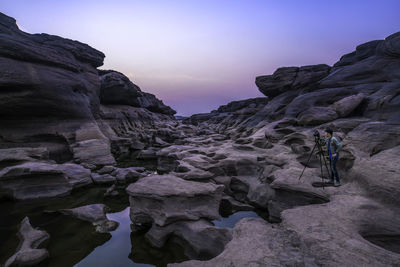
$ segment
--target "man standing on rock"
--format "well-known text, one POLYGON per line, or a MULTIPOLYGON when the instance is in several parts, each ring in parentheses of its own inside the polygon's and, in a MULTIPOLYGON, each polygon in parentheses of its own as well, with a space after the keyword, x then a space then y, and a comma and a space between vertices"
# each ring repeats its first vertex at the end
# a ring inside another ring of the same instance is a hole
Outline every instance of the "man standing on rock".
POLYGON ((325 137, 327 138, 326 143, 329 156, 331 171, 331 178, 330 183, 334 184, 335 188, 341 185, 339 175, 336 166, 339 156, 339 152, 342 148, 342 144, 333 136, 333 130, 329 128, 328 127, 325 131, 325 137))

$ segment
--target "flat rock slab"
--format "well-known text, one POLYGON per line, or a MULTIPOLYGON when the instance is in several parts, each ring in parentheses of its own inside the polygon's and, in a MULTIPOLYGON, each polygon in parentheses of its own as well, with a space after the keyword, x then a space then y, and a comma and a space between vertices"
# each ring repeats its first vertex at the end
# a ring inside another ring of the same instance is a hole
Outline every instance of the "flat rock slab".
POLYGON ((18 200, 31 199, 61 196, 69 194, 73 188, 79 187, 92 184, 91 171, 77 164, 67 163, 61 164, 57 164, 42 162, 27 162, 19 165, 6 167, 0 171, 0 191, 6 192, 3 194, 18 200))
POLYGON ((282 212, 282 227, 295 232, 307 245, 308 254, 314 256, 320 266, 399 266, 400 260, 400 254, 391 251, 390 246, 390 242, 386 241, 390 248, 386 248, 372 243, 368 240, 368 236, 372 235, 381 236, 390 235, 394 237, 400 233, 400 219, 398 215, 398 208, 392 207, 386 207, 380 203, 362 196, 350 195, 343 195, 339 194, 332 197, 332 201, 321 205, 304 206, 286 210, 282 212))
POLYGON ((232 240, 226 244, 224 251, 214 258, 208 261, 193 260, 175 264, 167 265, 173 267, 182 266, 202 266, 206 267, 223 266, 255 266, 318 266, 314 262, 313 258, 307 256, 296 235, 277 226, 270 224, 259 218, 246 218, 239 221, 233 229, 232 240))
POLYGON ((130 215, 134 224, 138 218, 148 217, 159 226, 163 226, 172 222, 180 220, 197 220, 201 218, 219 219, 219 206, 221 199, 224 186, 211 183, 202 183, 190 181, 171 175, 152 175, 141 179, 135 183, 128 186, 127 192, 130 196, 131 211, 130 215))

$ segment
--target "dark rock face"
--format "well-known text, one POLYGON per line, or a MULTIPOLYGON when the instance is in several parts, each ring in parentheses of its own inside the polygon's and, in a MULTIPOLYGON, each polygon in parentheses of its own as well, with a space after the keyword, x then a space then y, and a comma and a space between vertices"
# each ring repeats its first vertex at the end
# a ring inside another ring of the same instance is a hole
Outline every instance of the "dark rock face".
POLYGON ((168 115, 172 115, 177 112, 165 105, 164 105, 162 101, 158 99, 152 94, 142 92, 140 88, 136 85, 131 82, 126 76, 121 73, 114 71, 106 71, 100 70, 99 72, 101 81, 101 85, 100 98, 101 103, 107 105, 127 105, 135 107, 140 107, 145 108, 151 111, 160 113, 168 115))
POLYGON ((267 96, 271 98, 277 96, 282 93, 286 91, 293 90, 297 89, 301 87, 305 87, 320 80, 325 77, 329 74, 330 68, 328 65, 320 64, 322 65, 314 65, 298 67, 285 67, 277 69, 272 75, 269 75, 256 77, 256 84, 261 92, 267 96))
MULTIPOLYGON (((13 148, 17 153, 15 158, 5 158, 0 165, 0 171, 7 167, 18 169, 35 160, 36 165, 27 169, 25 173, 2 174, 0 189, 0 195, 19 199, 56 196, 66 194, 79 185, 63 170, 63 164, 79 164, 88 174, 84 184, 93 184, 90 172, 106 166, 116 165, 123 150, 128 150, 129 157, 134 157, 139 151, 155 144, 167 144, 177 138, 170 129, 177 123, 172 115, 176 112, 151 94, 143 92, 124 75, 114 71, 100 71, 95 69, 103 64, 104 54, 80 42, 45 34, 29 34, 19 30, 14 19, 0 13, 0 149, 3 156, 13 148), (36 151, 39 147, 44 149, 43 155, 37 155, 36 151), (41 169, 47 166, 42 173, 35 168, 41 169), (51 169, 58 170, 54 175, 51 169)), ((109 177, 93 174, 98 181, 115 180, 115 177, 109 177)))
POLYGON ((290 90, 293 83, 296 78, 298 71, 298 67, 284 67, 276 70, 272 75, 260 76, 256 78, 256 83, 259 88, 261 88, 260 91, 267 96, 272 97, 276 96, 285 91, 290 90))

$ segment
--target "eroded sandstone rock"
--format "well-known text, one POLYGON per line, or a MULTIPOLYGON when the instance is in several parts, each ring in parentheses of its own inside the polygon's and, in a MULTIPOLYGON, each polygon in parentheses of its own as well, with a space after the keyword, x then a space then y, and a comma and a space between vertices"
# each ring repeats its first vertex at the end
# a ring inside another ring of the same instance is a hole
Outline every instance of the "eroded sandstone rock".
POLYGON ((195 221, 181 221, 175 222, 163 227, 155 225, 146 233, 146 239, 154 246, 159 248, 163 247, 168 239, 173 239, 184 247, 185 255, 192 259, 199 259, 203 260, 210 259, 222 252, 225 246, 232 238, 231 229, 215 227, 212 223, 203 219, 195 221))
POLYGON ((211 183, 201 183, 189 181, 170 175, 152 175, 141 179, 137 182, 129 185, 126 190, 130 197, 131 209, 130 215, 133 222, 135 222, 136 218, 145 215, 151 217, 156 225, 160 226, 164 226, 175 221, 184 220, 197 220, 201 218, 215 219, 219 219, 219 206, 224 186, 211 183))
POLYGON ((18 200, 31 199, 49 197, 61 196, 69 194, 73 188, 81 187, 87 185, 92 184, 91 174, 90 170, 86 169, 79 165, 70 163, 60 164, 37 162, 28 162, 17 165, 8 167, 0 170, 0 187, 4 195, 18 200))

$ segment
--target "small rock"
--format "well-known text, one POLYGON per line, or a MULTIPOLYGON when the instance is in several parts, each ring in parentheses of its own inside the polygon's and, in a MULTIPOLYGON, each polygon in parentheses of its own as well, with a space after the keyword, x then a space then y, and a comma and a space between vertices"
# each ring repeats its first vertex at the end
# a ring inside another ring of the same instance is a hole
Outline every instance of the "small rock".
POLYGON ((96 172, 99 174, 109 174, 113 172, 116 168, 113 166, 105 166, 103 167, 99 170, 96 172))
POLYGON ((129 168, 118 168, 113 171, 112 175, 116 177, 117 181, 123 183, 131 183, 136 181, 141 177, 145 176, 146 175, 137 171, 137 167, 131 167, 129 168))
POLYGON ((114 183, 116 182, 116 178, 113 176, 109 174, 104 174, 92 173, 92 179, 93 179, 95 183, 100 184, 114 183))

